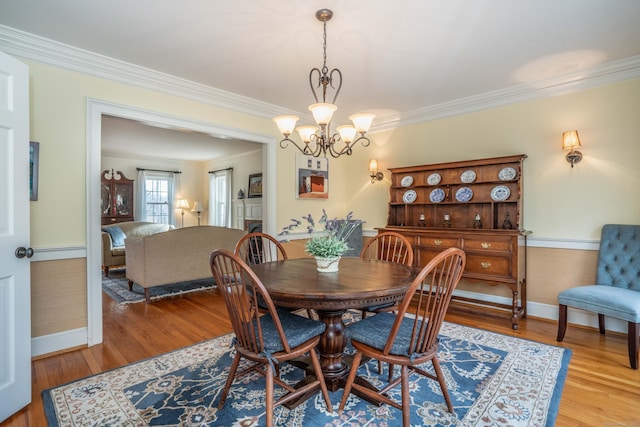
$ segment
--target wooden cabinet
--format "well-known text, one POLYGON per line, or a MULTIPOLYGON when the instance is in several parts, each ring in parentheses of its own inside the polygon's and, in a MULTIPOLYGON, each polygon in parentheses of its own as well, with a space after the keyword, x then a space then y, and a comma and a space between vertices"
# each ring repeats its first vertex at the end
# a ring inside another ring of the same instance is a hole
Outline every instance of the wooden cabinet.
POLYGON ((111 170, 104 170, 101 175, 101 207, 102 225, 112 224, 122 222, 134 220, 134 193, 133 186, 134 180, 127 179, 123 172, 111 170))
POLYGON ((507 285, 512 292, 512 301, 509 305, 483 301, 473 301, 480 304, 510 310, 513 329, 518 329, 518 320, 526 315, 526 236, 531 233, 522 228, 522 192, 521 179, 523 162, 527 155, 512 156, 390 169, 392 182, 390 194, 388 225, 379 231, 391 230, 399 232, 408 237, 413 245, 415 265, 424 266, 438 253, 449 247, 458 247, 464 250, 468 258, 463 277, 471 281, 482 282, 492 286, 507 285))

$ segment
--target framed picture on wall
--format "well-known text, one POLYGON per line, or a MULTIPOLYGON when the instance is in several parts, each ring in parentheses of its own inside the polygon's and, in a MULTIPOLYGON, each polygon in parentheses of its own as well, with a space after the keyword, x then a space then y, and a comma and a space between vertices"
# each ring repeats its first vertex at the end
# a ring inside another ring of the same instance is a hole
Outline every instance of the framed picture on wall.
POLYGON ((30 144, 29 155, 30 177, 30 201, 38 201, 38 183, 39 161, 39 143, 31 141, 30 144))
POLYGON ((253 174, 249 175, 248 191, 247 198, 262 198, 262 174, 260 173, 258 174, 253 174))
POLYGON ((328 199, 328 187, 329 183, 328 166, 328 158, 317 158, 296 153, 296 194, 298 199, 328 199))

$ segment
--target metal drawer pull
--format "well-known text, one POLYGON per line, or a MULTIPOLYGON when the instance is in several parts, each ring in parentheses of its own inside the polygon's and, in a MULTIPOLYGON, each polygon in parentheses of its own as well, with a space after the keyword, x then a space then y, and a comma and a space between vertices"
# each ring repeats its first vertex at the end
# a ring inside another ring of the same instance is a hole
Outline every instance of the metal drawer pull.
POLYGON ((489 262, 481 262, 480 264, 482 268, 487 269, 491 266, 491 263, 489 262))
POLYGON ((436 239, 435 241, 434 239, 434 244, 438 246, 442 245, 443 241, 442 243, 442 240, 436 239))
POLYGON ((491 243, 487 242, 482 242, 481 245, 482 248, 487 249, 491 247, 491 243))

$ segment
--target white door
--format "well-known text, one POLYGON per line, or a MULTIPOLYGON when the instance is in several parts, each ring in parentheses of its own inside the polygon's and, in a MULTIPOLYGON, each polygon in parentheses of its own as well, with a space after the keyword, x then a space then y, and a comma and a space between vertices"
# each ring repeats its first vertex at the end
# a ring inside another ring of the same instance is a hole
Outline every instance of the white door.
POLYGON ((33 252, 29 246, 30 231, 29 210, 30 197, 29 136, 29 118, 28 67, 0 51, 0 403, 0 422, 31 402, 30 264, 29 259, 33 252))

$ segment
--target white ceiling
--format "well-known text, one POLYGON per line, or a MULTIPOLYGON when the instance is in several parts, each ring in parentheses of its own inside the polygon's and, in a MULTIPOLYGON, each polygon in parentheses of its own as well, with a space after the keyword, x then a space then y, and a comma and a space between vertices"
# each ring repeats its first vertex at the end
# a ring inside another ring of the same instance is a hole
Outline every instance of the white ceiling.
POLYGON ((147 159, 151 158, 160 159, 203 161, 220 158, 227 158, 255 151, 262 150, 262 144, 234 139, 225 139, 215 138, 206 134, 187 130, 167 129, 151 123, 141 123, 136 121, 110 116, 102 116, 102 155, 133 158, 147 159))
POLYGON ((320 8, 333 9, 334 17, 327 25, 327 67, 342 70, 344 82, 337 104, 336 124, 346 121, 347 114, 365 110, 375 112, 379 118, 407 115, 445 104, 515 89, 545 88, 585 78, 594 69, 602 70, 609 64, 638 69, 640 61, 640 0, 254 0, 232 1, 193 0, 123 0, 97 1, 65 0, 0 0, 0 24, 85 50, 263 102, 282 112, 304 112, 313 99, 308 86, 308 75, 310 68, 322 66, 322 25, 313 15, 320 8))

